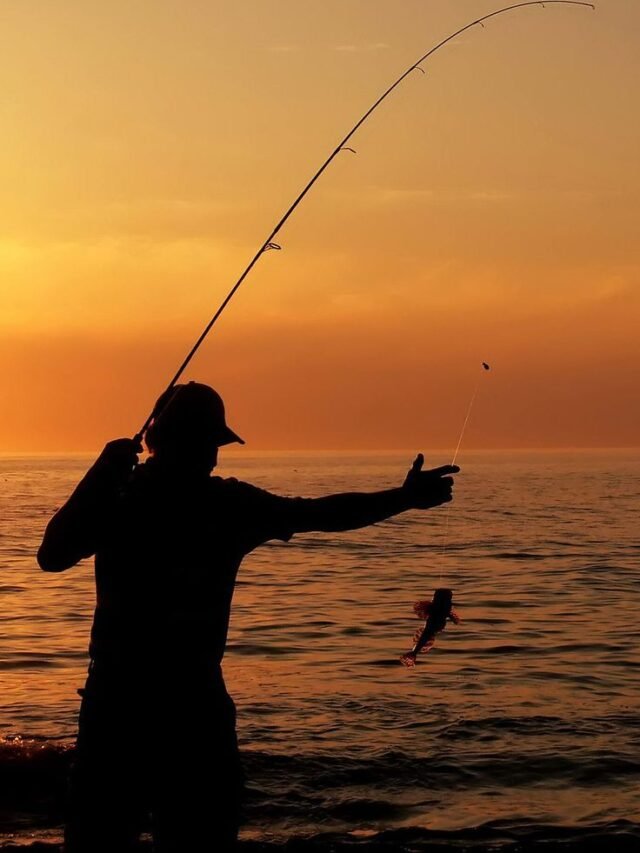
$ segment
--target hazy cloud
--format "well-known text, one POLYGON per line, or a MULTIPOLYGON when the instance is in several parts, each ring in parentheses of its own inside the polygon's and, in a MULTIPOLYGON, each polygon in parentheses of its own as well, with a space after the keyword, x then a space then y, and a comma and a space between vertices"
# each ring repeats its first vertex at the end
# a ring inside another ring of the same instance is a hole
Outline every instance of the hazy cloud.
POLYGON ((360 203, 390 205, 411 202, 427 201, 453 203, 464 203, 478 201, 492 203, 497 203, 516 200, 521 194, 496 188, 478 188, 470 189, 410 187, 387 187, 375 185, 364 188, 328 191, 333 195, 356 200, 360 203))
POLYGON ((379 43, 357 44, 342 44, 333 46, 332 49, 338 52, 347 52, 351 53, 360 52, 371 52, 381 50, 388 49, 390 45, 380 42, 379 43))
POLYGON ((267 51, 277 53, 291 53, 298 52, 302 49, 300 44, 276 44, 274 45, 267 45, 266 48, 267 51))

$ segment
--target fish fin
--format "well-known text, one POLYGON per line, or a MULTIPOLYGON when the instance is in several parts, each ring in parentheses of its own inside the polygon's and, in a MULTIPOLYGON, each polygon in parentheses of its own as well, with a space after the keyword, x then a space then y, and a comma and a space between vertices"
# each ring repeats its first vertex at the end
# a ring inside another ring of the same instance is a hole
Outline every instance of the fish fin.
POLYGON ((422 655, 428 653, 435 644, 435 639, 429 639, 419 651, 422 655))
POLYGON ((415 613, 417 617, 422 619, 426 619, 430 611, 431 607, 431 602, 427 601, 416 601, 413 607, 415 613))

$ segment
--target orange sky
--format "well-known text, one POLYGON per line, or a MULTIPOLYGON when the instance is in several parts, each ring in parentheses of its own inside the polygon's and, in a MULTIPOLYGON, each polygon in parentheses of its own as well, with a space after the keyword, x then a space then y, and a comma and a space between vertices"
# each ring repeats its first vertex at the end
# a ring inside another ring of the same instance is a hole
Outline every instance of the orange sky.
MULTIPOLYGON (((423 448, 454 446, 482 359, 492 363, 466 438, 467 447, 637 446, 639 442, 640 196, 640 4, 635 0, 601 0, 596 12, 557 6, 520 10, 467 33, 404 84, 352 141, 359 154, 340 157, 279 236, 285 251, 265 256, 191 366, 188 377, 211 383, 225 395, 230 421, 252 448, 423 448)), ((4 86, 0 164, 0 356, 2 367, 0 451, 88 450, 136 430, 189 346, 278 217, 349 126, 402 70, 450 31, 499 5, 480 0, 334 0, 312 5, 291 0, 233 2, 112 0, 23 0, 3 4, 0 68, 4 86)))

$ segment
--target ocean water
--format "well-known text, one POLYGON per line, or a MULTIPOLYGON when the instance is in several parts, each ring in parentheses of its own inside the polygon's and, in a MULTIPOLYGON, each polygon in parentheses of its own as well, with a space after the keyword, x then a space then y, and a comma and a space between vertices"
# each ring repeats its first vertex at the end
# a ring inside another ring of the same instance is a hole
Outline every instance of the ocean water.
MULTIPOLYGON (((244 850, 547 851, 640 850, 640 527, 640 454, 634 451, 465 453, 450 508, 408 513, 368 529, 340 534, 307 534, 260 548, 245 560, 238 580, 224 670, 228 688, 237 703, 240 741, 250 784, 243 839, 244 850), (434 649, 409 671, 398 662, 418 626, 412 603, 442 585, 451 587, 462 622, 439 635, 434 649)), ((88 561, 58 576, 39 572, 34 557, 44 526, 92 460, 86 457, 1 457, 0 462, 0 848, 27 843, 33 851, 58 849, 64 776, 71 752, 93 604, 92 566, 88 561)), ((228 455, 219 470, 282 494, 313 496, 341 491, 372 490, 399 484, 411 461, 411 454, 241 454, 228 455)), ((167 742, 182 734, 166 731, 167 742)))

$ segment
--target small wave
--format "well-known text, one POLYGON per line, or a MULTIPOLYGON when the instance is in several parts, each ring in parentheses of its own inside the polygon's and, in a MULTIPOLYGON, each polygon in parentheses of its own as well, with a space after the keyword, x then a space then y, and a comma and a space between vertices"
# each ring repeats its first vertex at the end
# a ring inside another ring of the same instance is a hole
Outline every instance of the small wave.
MULTIPOLYGON (((296 778, 300 784, 329 789, 339 786, 360 785, 403 785, 409 782, 428 786, 436 782, 441 786, 467 786, 472 778, 478 785, 497 784, 525 785, 560 778, 578 784, 589 784, 592 780, 612 784, 621 776, 640 775, 640 762, 633 757, 586 749, 566 755, 542 751, 514 753, 507 756, 487 755, 485 749, 467 750, 463 763, 455 753, 422 757, 395 751, 381 752, 365 758, 342 755, 308 753, 287 755, 248 750, 242 754, 249 770, 249 778, 262 779, 268 784, 282 777, 296 778)), ((4 789, 28 798, 31 791, 64 776, 71 759, 72 750, 70 742, 12 736, 0 740, 0 780, 4 789)), ((520 720, 506 717, 493 720, 459 721, 440 729, 439 740, 472 739, 476 733, 500 732, 535 733, 563 732, 566 724, 556 718, 538 717, 520 720)), ((585 735, 594 733, 585 729, 585 735)))
POLYGON ((498 655, 505 654, 531 654, 531 646, 523 646, 506 644, 497 646, 482 648, 482 654, 494 654, 498 655))
MULTIPOLYGON (((570 827, 541 825, 531 822, 495 821, 462 831, 436 831, 418 827, 381 831, 357 831, 349 833, 323 833, 289 838, 280 842, 267 842, 252 840, 240 840, 237 853, 346 853, 445 853, 600 853, 604 850, 612 850, 616 853, 637 853, 640 842, 640 826, 626 820, 584 827, 570 827)), ((23 844, 10 842, 0 846, 5 853, 61 853, 61 847, 56 843, 38 842, 23 844)), ((142 853, 150 853, 150 842, 141 842, 138 849, 142 853)), ((211 841, 216 841, 213 828, 211 841)), ((197 853, 185 848, 184 853, 197 853)))
MULTIPOLYGON (((487 749, 487 743, 507 735, 566 734, 568 723, 559 718, 547 716, 520 718, 506 716, 492 719, 462 720, 440 727, 431 753, 425 757, 398 751, 382 751, 363 757, 342 754, 303 752, 288 754, 248 750, 242 753, 251 787, 246 816, 253 827, 264 828, 274 821, 284 826, 320 827, 344 830, 358 823, 381 829, 380 824, 406 824, 425 814, 414 798, 432 792, 462 792, 473 798, 489 790, 556 788, 628 790, 640 777, 640 762, 633 752, 618 754, 591 747, 605 726, 616 726, 615 718, 601 720, 580 732, 584 737, 580 747, 560 754, 536 739, 529 747, 507 752, 487 749)), ((30 826, 34 828, 61 826, 65 781, 73 752, 70 742, 15 736, 0 740, 0 786, 6 830, 19 832, 30 826)), ((376 845, 393 836, 399 845, 405 842, 396 829, 375 837, 376 845)), ((426 850, 436 835, 417 835, 417 850, 426 850)))
POLYGON ((603 730, 603 723, 590 718, 581 724, 577 721, 569 721, 559 717, 540 715, 532 715, 524 717, 503 716, 481 717, 474 719, 462 719, 444 726, 440 731, 440 735, 449 738, 462 738, 475 737, 477 733, 484 733, 494 731, 501 733, 505 732, 530 736, 539 734, 546 737, 552 734, 584 734, 590 737, 597 731, 603 730))
POLYGON ((227 650, 239 655, 262 655, 266 657, 286 657, 301 654, 307 651, 307 647, 293 645, 281 646, 252 643, 235 643, 227 645, 227 650))
POLYGON ((391 790, 397 786, 401 789, 417 786, 428 789, 435 785, 441 788, 468 790, 472 787, 524 787, 551 783, 587 787, 616 786, 629 777, 640 776, 640 763, 635 756, 616 755, 596 750, 583 749, 578 752, 562 756, 553 751, 515 752, 507 756, 490 754, 480 745, 477 751, 468 750, 462 763, 456 754, 431 755, 427 757, 411 756, 397 751, 385 752, 366 759, 309 754, 284 756, 251 751, 244 754, 250 778, 263 779, 267 785, 279 779, 296 777, 301 784, 324 790, 334 790, 338 787, 359 786, 382 786, 391 790))
POLYGON ((522 560, 524 561, 529 560, 533 561, 538 560, 543 560, 548 558, 548 555, 543 555, 526 552, 499 552, 492 556, 498 559, 522 560))
POLYGON ((57 668, 61 665, 48 658, 30 658, 28 659, 16 657, 9 661, 0 661, 0 670, 47 669, 57 668))

